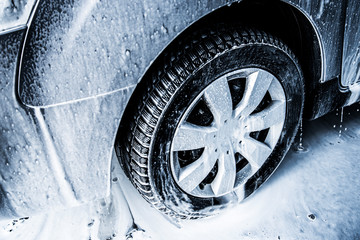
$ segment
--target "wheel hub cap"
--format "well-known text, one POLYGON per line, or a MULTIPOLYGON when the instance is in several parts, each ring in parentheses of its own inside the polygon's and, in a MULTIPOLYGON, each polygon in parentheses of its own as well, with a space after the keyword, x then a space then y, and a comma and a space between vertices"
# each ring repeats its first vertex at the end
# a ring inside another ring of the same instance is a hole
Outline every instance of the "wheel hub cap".
POLYGON ((170 163, 174 179, 181 189, 187 193, 199 197, 219 197, 235 190, 246 183, 246 181, 258 171, 270 155, 280 137, 285 119, 286 107, 286 100, 284 91, 279 81, 270 73, 264 70, 256 68, 247 68, 231 72, 217 79, 204 89, 190 105, 181 119, 177 127, 171 145, 171 152, 170 163), (195 114, 211 124, 204 124, 200 121, 194 122, 190 116, 195 114), (210 114, 202 116, 201 114, 206 111, 210 114), (199 108, 200 103, 206 107, 199 108))

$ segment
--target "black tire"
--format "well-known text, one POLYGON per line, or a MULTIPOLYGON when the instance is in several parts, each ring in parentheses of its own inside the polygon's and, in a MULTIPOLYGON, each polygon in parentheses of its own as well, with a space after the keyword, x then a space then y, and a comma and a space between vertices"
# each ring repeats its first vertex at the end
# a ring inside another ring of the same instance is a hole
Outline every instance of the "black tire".
POLYGON ((165 55, 163 62, 154 69, 147 79, 143 79, 146 83, 142 93, 138 92, 142 97, 132 101, 130 106, 135 106, 137 110, 127 108, 126 119, 120 131, 121 136, 116 143, 118 156, 132 182, 146 200, 151 203, 154 207, 167 214, 179 218, 193 219, 212 215, 229 204, 241 200, 254 192, 276 169, 291 145, 295 136, 301 119, 304 99, 304 84, 302 72, 294 55, 285 44, 275 37, 261 31, 234 27, 215 26, 211 29, 194 35, 179 45, 176 51, 168 51, 165 55), (286 115, 281 136, 269 157, 259 170, 249 178, 244 186, 244 195, 240 197, 230 192, 224 196, 203 198, 193 196, 183 191, 175 181, 170 166, 170 147, 177 125, 186 109, 196 96, 217 77, 235 69, 254 67, 263 69, 276 76, 283 88, 286 96, 286 115))

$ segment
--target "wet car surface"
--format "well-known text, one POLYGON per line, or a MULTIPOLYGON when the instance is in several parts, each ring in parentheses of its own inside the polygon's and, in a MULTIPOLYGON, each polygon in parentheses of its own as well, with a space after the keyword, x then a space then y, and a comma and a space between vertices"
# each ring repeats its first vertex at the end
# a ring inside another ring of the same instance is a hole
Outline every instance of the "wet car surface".
MULTIPOLYGON (((314 119, 338 108, 356 103, 360 99, 358 21, 355 14, 360 5, 354 0, 346 2, 306 2, 293 0, 268 3, 260 1, 220 2, 132 1, 115 4, 105 1, 56 2, 46 1, 29 2, 22 7, 11 0, 0 17, 4 22, 0 30, 0 82, 1 92, 0 117, 1 167, 0 210, 2 219, 29 216, 51 210, 77 206, 106 197, 111 193, 111 161, 114 157, 114 149, 125 174, 143 197, 154 207, 172 218, 181 219, 195 219, 209 216, 251 195, 277 168, 294 140, 298 128, 302 128, 302 118, 314 119), (24 20, 15 11, 23 12, 30 17, 24 20), (17 28, 8 28, 8 22, 14 22, 17 28)), ((318 214, 309 212, 309 220, 314 220, 318 214)))

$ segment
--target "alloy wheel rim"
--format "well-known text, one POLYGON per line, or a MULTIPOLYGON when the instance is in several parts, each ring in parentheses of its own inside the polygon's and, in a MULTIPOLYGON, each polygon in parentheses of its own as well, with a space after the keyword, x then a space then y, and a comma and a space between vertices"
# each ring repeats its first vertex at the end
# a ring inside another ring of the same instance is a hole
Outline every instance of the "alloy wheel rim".
POLYGON ((198 197, 206 198, 211 197, 220 197, 239 188, 262 167, 274 149, 280 137, 285 120, 286 108, 286 97, 282 86, 278 79, 268 71, 258 68, 246 68, 227 73, 213 81, 199 94, 186 110, 177 127, 171 145, 170 166, 175 182, 186 193, 198 197))

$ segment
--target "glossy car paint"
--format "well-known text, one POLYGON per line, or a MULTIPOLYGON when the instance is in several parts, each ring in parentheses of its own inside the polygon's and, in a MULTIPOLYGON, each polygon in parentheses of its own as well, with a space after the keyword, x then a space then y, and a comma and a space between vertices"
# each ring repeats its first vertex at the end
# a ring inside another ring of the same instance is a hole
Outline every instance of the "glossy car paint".
MULTIPOLYGON (((104 1, 73 1, 67 0, 59 2, 43 0, 39 2, 34 16, 29 23, 29 27, 18 31, 5 33, 0 36, 0 76, 1 96, 0 127, 1 131, 0 166, 1 185, 0 192, 0 218, 29 215, 52 208, 71 206, 106 196, 109 192, 110 161, 113 151, 114 141, 123 112, 137 84, 151 64, 166 46, 194 22, 220 8, 232 7, 235 1, 169 1, 104 1)), ((292 1, 285 1, 306 16, 316 32, 321 51, 321 77, 311 81, 324 82, 339 77, 340 73, 346 2, 340 1, 292 1)))

